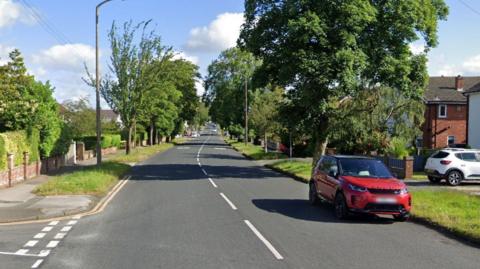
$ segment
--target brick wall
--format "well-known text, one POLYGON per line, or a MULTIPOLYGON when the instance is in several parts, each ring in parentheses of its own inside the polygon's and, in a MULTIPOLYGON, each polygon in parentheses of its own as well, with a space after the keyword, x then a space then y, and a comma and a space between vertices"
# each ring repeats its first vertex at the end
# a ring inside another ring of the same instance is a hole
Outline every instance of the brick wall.
POLYGON ((425 118, 426 120, 423 127, 423 146, 426 148, 442 148, 448 146, 448 136, 455 136, 455 144, 460 144, 467 143, 466 139, 467 135, 467 105, 461 105, 451 104, 447 105, 447 118, 438 118, 438 105, 434 105, 428 105, 425 112, 425 118))
POLYGON ((41 162, 35 162, 24 166, 26 165, 21 165, 13 168, 10 170, 0 171, 0 187, 7 187, 11 184, 12 186, 19 183, 24 181, 24 180, 32 178, 38 176, 41 168, 41 162))

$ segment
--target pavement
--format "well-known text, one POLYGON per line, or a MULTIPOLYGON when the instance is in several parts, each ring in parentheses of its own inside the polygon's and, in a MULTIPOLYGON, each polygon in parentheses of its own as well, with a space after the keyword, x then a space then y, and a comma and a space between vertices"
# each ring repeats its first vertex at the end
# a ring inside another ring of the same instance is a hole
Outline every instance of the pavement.
POLYGON ((116 268, 297 268, 436 268, 477 268, 480 263, 479 249, 457 241, 429 228, 409 222, 401 223, 384 218, 357 218, 346 221, 338 221, 333 215, 332 208, 327 205, 316 207, 308 205, 307 197, 308 191, 307 186, 246 159, 242 155, 228 147, 218 136, 204 135, 183 145, 175 147, 135 166, 130 179, 100 214, 45 224, 31 224, 15 226, 0 226, 0 267, 4 269, 15 268, 116 268))
MULTIPOLYGON (((60 217, 90 210, 99 201, 99 197, 87 195, 72 195, 50 196, 36 196, 33 192, 37 187, 50 179, 49 175, 42 175, 25 181, 10 188, 6 188, 0 189, 0 223, 9 223, 13 222, 53 218, 54 217, 60 217)), ((50 175, 56 175, 70 172, 82 167, 93 165, 96 163, 96 158, 84 161, 80 161, 74 166, 66 166, 50 175)), ((107 155, 106 160, 110 157, 115 155, 107 155)))

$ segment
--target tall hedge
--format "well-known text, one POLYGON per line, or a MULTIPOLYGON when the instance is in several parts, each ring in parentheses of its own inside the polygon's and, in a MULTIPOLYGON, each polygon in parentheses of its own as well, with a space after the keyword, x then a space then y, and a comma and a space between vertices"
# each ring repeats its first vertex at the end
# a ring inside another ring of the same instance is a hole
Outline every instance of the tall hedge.
POLYGON ((39 139, 39 135, 38 131, 32 131, 28 133, 25 131, 13 131, 11 132, 0 133, 0 170, 5 170, 7 167, 7 154, 11 152, 14 156, 14 165, 17 166, 23 164, 23 152, 29 152, 30 156, 30 162, 38 160, 39 154, 38 143, 39 139))
MULTIPOLYGON (((121 135, 113 134, 104 134, 103 136, 102 134, 101 145, 102 149, 113 147, 119 147, 121 143, 121 135)), ((87 136, 82 138, 83 143, 84 142, 86 151, 87 150, 95 150, 96 148, 96 136, 87 136)))

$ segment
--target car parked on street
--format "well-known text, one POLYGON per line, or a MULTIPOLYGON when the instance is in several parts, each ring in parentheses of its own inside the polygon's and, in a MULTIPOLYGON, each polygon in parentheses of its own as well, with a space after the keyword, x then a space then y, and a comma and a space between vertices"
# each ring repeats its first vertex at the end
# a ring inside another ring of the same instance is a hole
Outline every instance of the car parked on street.
POLYGON ((334 204, 336 218, 343 219, 353 214, 392 215, 395 220, 404 221, 408 219, 411 207, 411 197, 405 184, 394 177, 382 161, 373 158, 358 156, 351 156, 335 155, 333 156, 323 156, 318 162, 314 170, 313 177, 310 182, 309 187, 309 200, 311 204, 317 204, 322 201, 326 201, 334 204))
POLYGON ((445 179, 447 183, 452 186, 458 186, 465 180, 480 180, 480 150, 471 149, 447 148, 438 151, 431 155, 427 160, 424 171, 427 175, 430 182, 434 183, 438 183, 442 180, 445 179))

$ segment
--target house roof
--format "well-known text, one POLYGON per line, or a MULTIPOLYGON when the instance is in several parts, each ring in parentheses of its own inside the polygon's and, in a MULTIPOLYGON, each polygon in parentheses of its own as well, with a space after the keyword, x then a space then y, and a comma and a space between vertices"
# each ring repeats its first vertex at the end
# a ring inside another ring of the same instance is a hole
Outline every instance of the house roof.
POLYGON ((466 90, 464 94, 467 95, 472 93, 476 93, 480 92, 480 82, 474 85, 474 86, 467 90, 466 90))
MULTIPOLYGON (((440 77, 430 77, 429 84, 426 91, 424 96, 426 103, 449 103, 466 104, 467 100, 463 92, 457 90, 455 86, 455 81, 456 77, 454 76, 446 77, 448 76, 442 76, 440 77)), ((465 92, 469 92, 471 88, 477 85, 480 87, 480 77, 476 76, 475 77, 462 77, 464 82, 464 87, 465 92)))
POLYGON ((112 121, 116 121, 118 117, 118 113, 117 115, 113 110, 101 110, 100 115, 101 113, 101 118, 104 120, 112 121))

